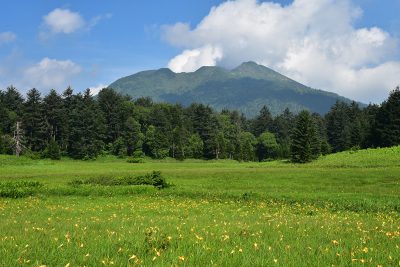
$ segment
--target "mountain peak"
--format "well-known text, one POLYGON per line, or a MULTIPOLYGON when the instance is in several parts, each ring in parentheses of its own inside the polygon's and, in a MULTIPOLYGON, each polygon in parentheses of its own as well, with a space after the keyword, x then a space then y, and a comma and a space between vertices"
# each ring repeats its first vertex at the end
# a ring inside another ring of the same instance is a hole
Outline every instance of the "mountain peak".
POLYGON ((260 65, 253 61, 246 61, 248 62, 244 62, 237 67, 237 68, 244 67, 258 67, 263 65, 260 65))
POLYGON ((245 62, 240 65, 232 70, 231 72, 235 75, 241 77, 248 77, 258 79, 269 79, 267 80, 274 79, 278 79, 283 80, 288 78, 263 65, 258 64, 252 61, 248 61, 250 62, 245 62))
POLYGON ((335 94, 313 89, 297 82, 265 66, 249 61, 242 64, 231 70, 216 66, 203 66, 194 72, 186 73, 175 73, 168 69, 162 69, 138 73, 118 80, 111 84, 110 87, 122 93, 137 97, 152 97, 154 101, 159 101, 189 105, 194 102, 208 104, 218 110, 226 108, 238 110, 253 118, 258 112, 266 104, 274 115, 280 114, 285 108, 289 108, 293 113, 305 109, 322 114, 326 113, 329 109, 338 99, 347 102, 351 101, 335 94))

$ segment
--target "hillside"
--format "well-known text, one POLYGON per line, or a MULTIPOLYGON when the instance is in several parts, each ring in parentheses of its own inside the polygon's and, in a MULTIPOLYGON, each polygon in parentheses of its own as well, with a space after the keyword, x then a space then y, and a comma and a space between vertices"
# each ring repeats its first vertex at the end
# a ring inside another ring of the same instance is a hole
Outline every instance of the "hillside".
POLYGON ((144 71, 117 80, 109 86, 119 92, 136 98, 143 97, 150 97, 155 101, 160 101, 188 105, 193 102, 208 104, 218 110, 226 108, 239 110, 249 117, 255 116, 263 105, 267 105, 273 114, 280 114, 286 107, 295 112, 306 109, 322 114, 326 113, 337 99, 347 102, 352 101, 333 93, 314 89, 299 83, 264 66, 251 62, 247 62, 231 70, 224 69, 220 67, 202 67, 195 72, 187 73, 175 73, 168 69, 164 68, 157 70, 144 71))

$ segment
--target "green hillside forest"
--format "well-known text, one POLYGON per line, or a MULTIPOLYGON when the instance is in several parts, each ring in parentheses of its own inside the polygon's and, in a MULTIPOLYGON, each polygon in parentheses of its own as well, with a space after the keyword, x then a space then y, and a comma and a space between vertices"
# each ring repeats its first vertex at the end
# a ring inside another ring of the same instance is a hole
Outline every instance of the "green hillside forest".
POLYGON ((248 117, 254 117, 263 106, 267 105, 274 116, 281 113, 287 108, 296 114, 304 109, 323 114, 327 113, 330 107, 338 100, 350 104, 350 100, 336 94, 310 88, 286 77, 264 66, 251 62, 246 62, 232 70, 227 70, 220 67, 202 67, 193 73, 175 73, 166 68, 157 70, 144 71, 118 80, 108 86, 123 94, 127 94, 134 98, 149 97, 158 102, 178 103, 187 106, 194 102, 205 104, 219 111, 224 109, 237 110, 243 113, 248 117))

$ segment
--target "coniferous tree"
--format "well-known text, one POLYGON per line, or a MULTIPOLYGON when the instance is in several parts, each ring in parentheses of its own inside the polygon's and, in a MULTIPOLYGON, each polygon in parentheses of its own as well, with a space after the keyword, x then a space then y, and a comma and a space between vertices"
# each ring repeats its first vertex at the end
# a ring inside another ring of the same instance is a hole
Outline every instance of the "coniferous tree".
POLYGON ((63 110, 66 115, 66 118, 63 124, 63 128, 61 140, 60 144, 60 148, 62 151, 69 152, 70 137, 72 130, 70 124, 71 124, 73 111, 77 106, 79 102, 81 99, 81 95, 77 95, 79 96, 73 94, 73 90, 70 86, 62 93, 63 105, 63 110))
POLYGON ((23 112, 23 106, 24 100, 22 96, 15 87, 11 86, 6 89, 6 91, 1 95, 2 101, 0 111, 0 116, 3 132, 10 134, 16 122, 22 118, 23 112))
POLYGON ((77 102, 71 114, 70 127, 71 134, 70 132, 68 151, 69 155, 73 158, 82 159, 89 159, 94 158, 99 155, 103 147, 104 131, 105 133, 104 121, 99 108, 90 93, 89 89, 85 91, 84 95, 78 95, 76 100, 77 102))
POLYGON ((326 115, 327 133, 328 141, 332 148, 333 152, 337 152, 346 150, 351 148, 351 125, 349 115, 349 109, 348 105, 342 102, 337 101, 331 108, 331 109, 326 115))
POLYGON ((370 104, 363 110, 365 121, 365 123, 363 127, 363 135, 365 136, 363 146, 363 148, 373 147, 378 145, 379 141, 377 138, 378 137, 375 128, 377 123, 376 120, 378 112, 380 107, 378 105, 374 104, 370 104))
POLYGON ((274 133, 276 137, 279 148, 278 155, 281 158, 289 158, 290 156, 291 133, 295 125, 295 117, 293 113, 287 108, 286 108, 283 113, 279 115, 275 118, 273 122, 272 133, 274 133))
POLYGON ((0 133, 4 132, 6 129, 6 120, 8 119, 7 112, 7 111, 5 107, 4 98, 4 94, 0 89, 0 133))
POLYGON ((49 94, 43 99, 44 107, 44 113, 46 121, 47 127, 46 132, 47 140, 53 140, 61 144, 63 140, 62 140, 65 135, 65 126, 68 114, 65 112, 63 100, 57 93, 55 90, 51 90, 49 94))
POLYGON ((375 122, 374 133, 376 137, 376 142, 375 140, 377 146, 385 147, 399 145, 400 143, 400 88, 398 87, 393 91, 391 92, 387 100, 382 104, 377 113, 375 122))
POLYGON ((99 107, 103 113, 103 115, 105 122, 106 129, 105 138, 105 143, 112 143, 118 139, 121 135, 123 130, 122 126, 124 121, 126 120, 123 108, 122 107, 124 100, 122 96, 115 91, 109 88, 104 88, 99 92, 97 96, 97 100, 99 107))
POLYGON ((202 104, 192 104, 188 109, 188 115, 192 123, 193 131, 199 135, 203 142, 204 150, 203 154, 205 158, 212 159, 210 158, 215 158, 215 139, 212 139, 215 137, 216 133, 217 122, 216 121, 211 108, 202 104))
POLYGON ((304 110, 305 111, 300 112, 297 118, 296 126, 293 131, 292 135, 291 152, 291 160, 296 163, 304 163, 309 162, 318 157, 320 153, 320 144, 319 135, 314 121, 310 113, 304 110))
POLYGON ((350 139, 351 147, 361 147, 361 146, 364 142, 364 138, 362 129, 363 125, 363 120, 362 113, 357 103, 353 101, 350 105, 349 108, 349 113, 348 113, 350 125, 349 127, 350 129, 350 139))
POLYGON ((8 110, 16 112, 19 116, 21 116, 23 111, 23 104, 24 100, 22 96, 15 87, 11 86, 6 89, 6 90, 3 96, 5 106, 8 110))
POLYGON ((43 104, 40 93, 37 89, 33 88, 28 92, 27 96, 27 100, 24 104, 23 127, 25 131, 25 135, 26 139, 27 147, 33 151, 38 152, 45 148, 46 144, 46 129, 44 113, 43 104))
POLYGON ((257 137, 264 132, 271 131, 271 130, 273 126, 273 119, 271 114, 267 106, 263 106, 258 116, 253 120, 252 125, 252 133, 257 137))

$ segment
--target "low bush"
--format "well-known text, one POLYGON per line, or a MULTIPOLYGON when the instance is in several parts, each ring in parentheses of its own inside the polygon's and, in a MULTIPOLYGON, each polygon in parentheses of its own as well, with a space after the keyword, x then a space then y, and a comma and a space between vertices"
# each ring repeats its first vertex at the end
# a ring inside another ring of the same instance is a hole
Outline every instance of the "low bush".
POLYGON ((83 180, 74 180, 69 183, 73 186, 88 185, 92 185, 113 186, 120 186, 143 185, 150 185, 160 189, 170 186, 166 181, 166 180, 161 174, 161 172, 157 171, 152 171, 154 172, 143 175, 135 176, 113 177, 101 176, 97 177, 93 177, 83 180))
POLYGON ((128 158, 127 161, 129 163, 143 163, 145 162, 144 158, 128 158))

